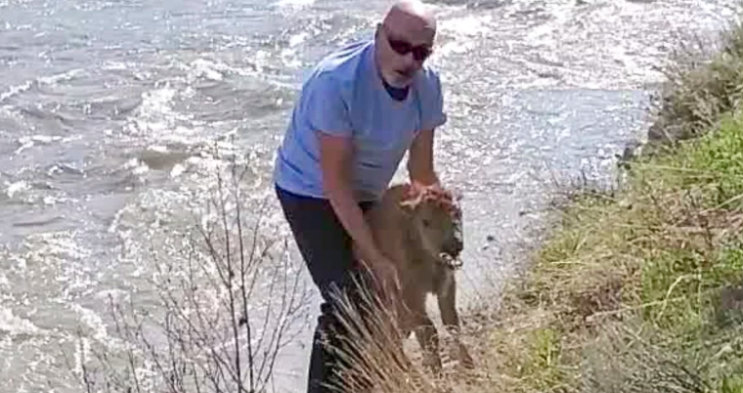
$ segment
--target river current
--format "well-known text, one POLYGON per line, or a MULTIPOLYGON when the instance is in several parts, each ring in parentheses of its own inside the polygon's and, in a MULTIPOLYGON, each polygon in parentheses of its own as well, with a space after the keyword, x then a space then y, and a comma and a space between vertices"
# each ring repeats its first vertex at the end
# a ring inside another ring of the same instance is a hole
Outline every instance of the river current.
MULTIPOLYGON (((204 216, 206 199, 216 183, 215 171, 236 156, 246 173, 242 181, 246 205, 267 201, 265 236, 287 236, 287 229, 273 196, 270 179, 274 155, 304 75, 326 52, 355 39, 370 37, 389 2, 376 0, 211 0, 207 1, 91 0, 0 0, 0 382, 0 392, 74 391, 64 357, 74 358, 76 331, 102 344, 113 341, 106 297, 136 298, 144 304, 158 301, 148 290, 158 257, 178 249, 166 234, 197 225, 204 216)), ((695 36, 712 37, 737 15, 736 0, 444 0, 435 3, 440 22, 437 49, 430 63, 441 72, 449 123, 437 132, 436 161, 442 179, 463 194, 466 246, 460 278, 463 303, 496 284, 520 263, 523 249, 531 245, 552 192, 552 178, 564 179, 585 172, 590 178, 612 178, 616 156, 629 140, 642 138, 648 123, 649 97, 664 75, 658 70, 678 44, 695 36)), ((276 365, 279 386, 289 391, 302 390, 306 371, 308 330, 302 332, 276 365)), ((318 296, 312 293, 304 323, 310 327, 318 296)), ((295 251, 291 255, 299 264, 284 274, 306 276, 295 251)))

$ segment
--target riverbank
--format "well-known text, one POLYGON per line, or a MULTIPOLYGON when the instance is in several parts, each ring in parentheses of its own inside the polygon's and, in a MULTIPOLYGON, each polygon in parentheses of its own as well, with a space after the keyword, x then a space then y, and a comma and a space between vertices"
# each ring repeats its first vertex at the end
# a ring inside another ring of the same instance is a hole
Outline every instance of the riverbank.
POLYGON ((734 26, 709 62, 685 60, 669 72, 669 83, 660 96, 660 107, 643 153, 623 163, 625 175, 620 187, 613 190, 582 189, 571 193, 570 198, 557 209, 556 225, 549 231, 546 243, 537 250, 531 269, 506 289, 493 327, 483 329, 471 344, 480 348, 481 374, 474 391, 546 392, 743 392, 743 236, 743 111, 739 105, 743 83, 743 28, 734 26))
MULTIPOLYGON (((731 27, 713 53, 689 52, 668 70, 668 82, 658 96, 660 104, 642 150, 627 150, 621 160, 621 181, 609 190, 585 186, 569 190, 568 197, 556 204, 553 225, 547 232, 545 242, 535 249, 532 265, 519 277, 510 281, 498 298, 465 315, 466 342, 476 352, 477 369, 473 373, 452 367, 443 384, 447 391, 488 392, 743 392, 743 170, 743 109, 739 104, 743 89, 743 26, 731 27)), ((399 391, 405 379, 398 378, 393 369, 383 372, 383 391, 399 391)), ((431 391, 405 385, 404 391, 431 391)))

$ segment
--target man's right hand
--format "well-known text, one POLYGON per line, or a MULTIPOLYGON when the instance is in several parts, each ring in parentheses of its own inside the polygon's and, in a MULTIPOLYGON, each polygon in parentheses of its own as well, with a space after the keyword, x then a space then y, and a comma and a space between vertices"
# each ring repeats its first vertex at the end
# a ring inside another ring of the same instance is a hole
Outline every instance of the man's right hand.
POLYGON ((381 257, 371 262, 367 263, 367 267, 370 271, 373 277, 373 282, 376 296, 378 296, 383 305, 390 310, 394 310, 401 295, 401 285, 396 265, 390 260, 384 257, 381 257))
POLYGON ((375 277, 381 288, 386 293, 393 290, 395 294, 402 288, 399 279, 396 267, 392 261, 384 257, 372 263, 372 267, 371 268, 375 277))

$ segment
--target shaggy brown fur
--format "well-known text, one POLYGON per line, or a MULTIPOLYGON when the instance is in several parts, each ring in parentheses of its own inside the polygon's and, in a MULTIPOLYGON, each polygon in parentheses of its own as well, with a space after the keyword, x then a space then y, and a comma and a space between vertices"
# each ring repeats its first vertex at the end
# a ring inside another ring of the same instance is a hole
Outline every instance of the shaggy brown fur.
POLYGON ((459 339, 460 322, 456 307, 456 285, 454 271, 448 260, 458 258, 463 248, 461 233, 461 212, 456 200, 450 192, 436 188, 414 188, 407 184, 399 184, 389 188, 378 205, 367 213, 366 218, 371 228, 376 244, 385 255, 396 264, 402 294, 396 308, 397 324, 404 338, 415 332, 417 340, 424 351, 424 362, 435 373, 439 373, 442 368, 439 352, 439 341, 436 329, 426 310, 425 303, 428 293, 436 295, 443 323, 456 344, 460 363, 467 368, 473 368, 473 362, 466 348, 459 339))

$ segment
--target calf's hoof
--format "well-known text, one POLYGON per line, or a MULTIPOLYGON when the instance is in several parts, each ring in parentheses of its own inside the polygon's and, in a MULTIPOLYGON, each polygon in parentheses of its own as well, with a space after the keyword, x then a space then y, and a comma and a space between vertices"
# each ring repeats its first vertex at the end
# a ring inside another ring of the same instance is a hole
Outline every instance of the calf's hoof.
POLYGON ((464 346, 460 346, 459 348, 459 352, 458 356, 460 364, 465 368, 468 369, 474 369, 475 365, 473 360, 471 356, 467 350, 464 346))
POLYGON ((438 376, 442 375, 443 365, 441 359, 437 356, 433 354, 429 354, 424 357, 423 361, 423 365, 430 370, 433 375, 438 376))

